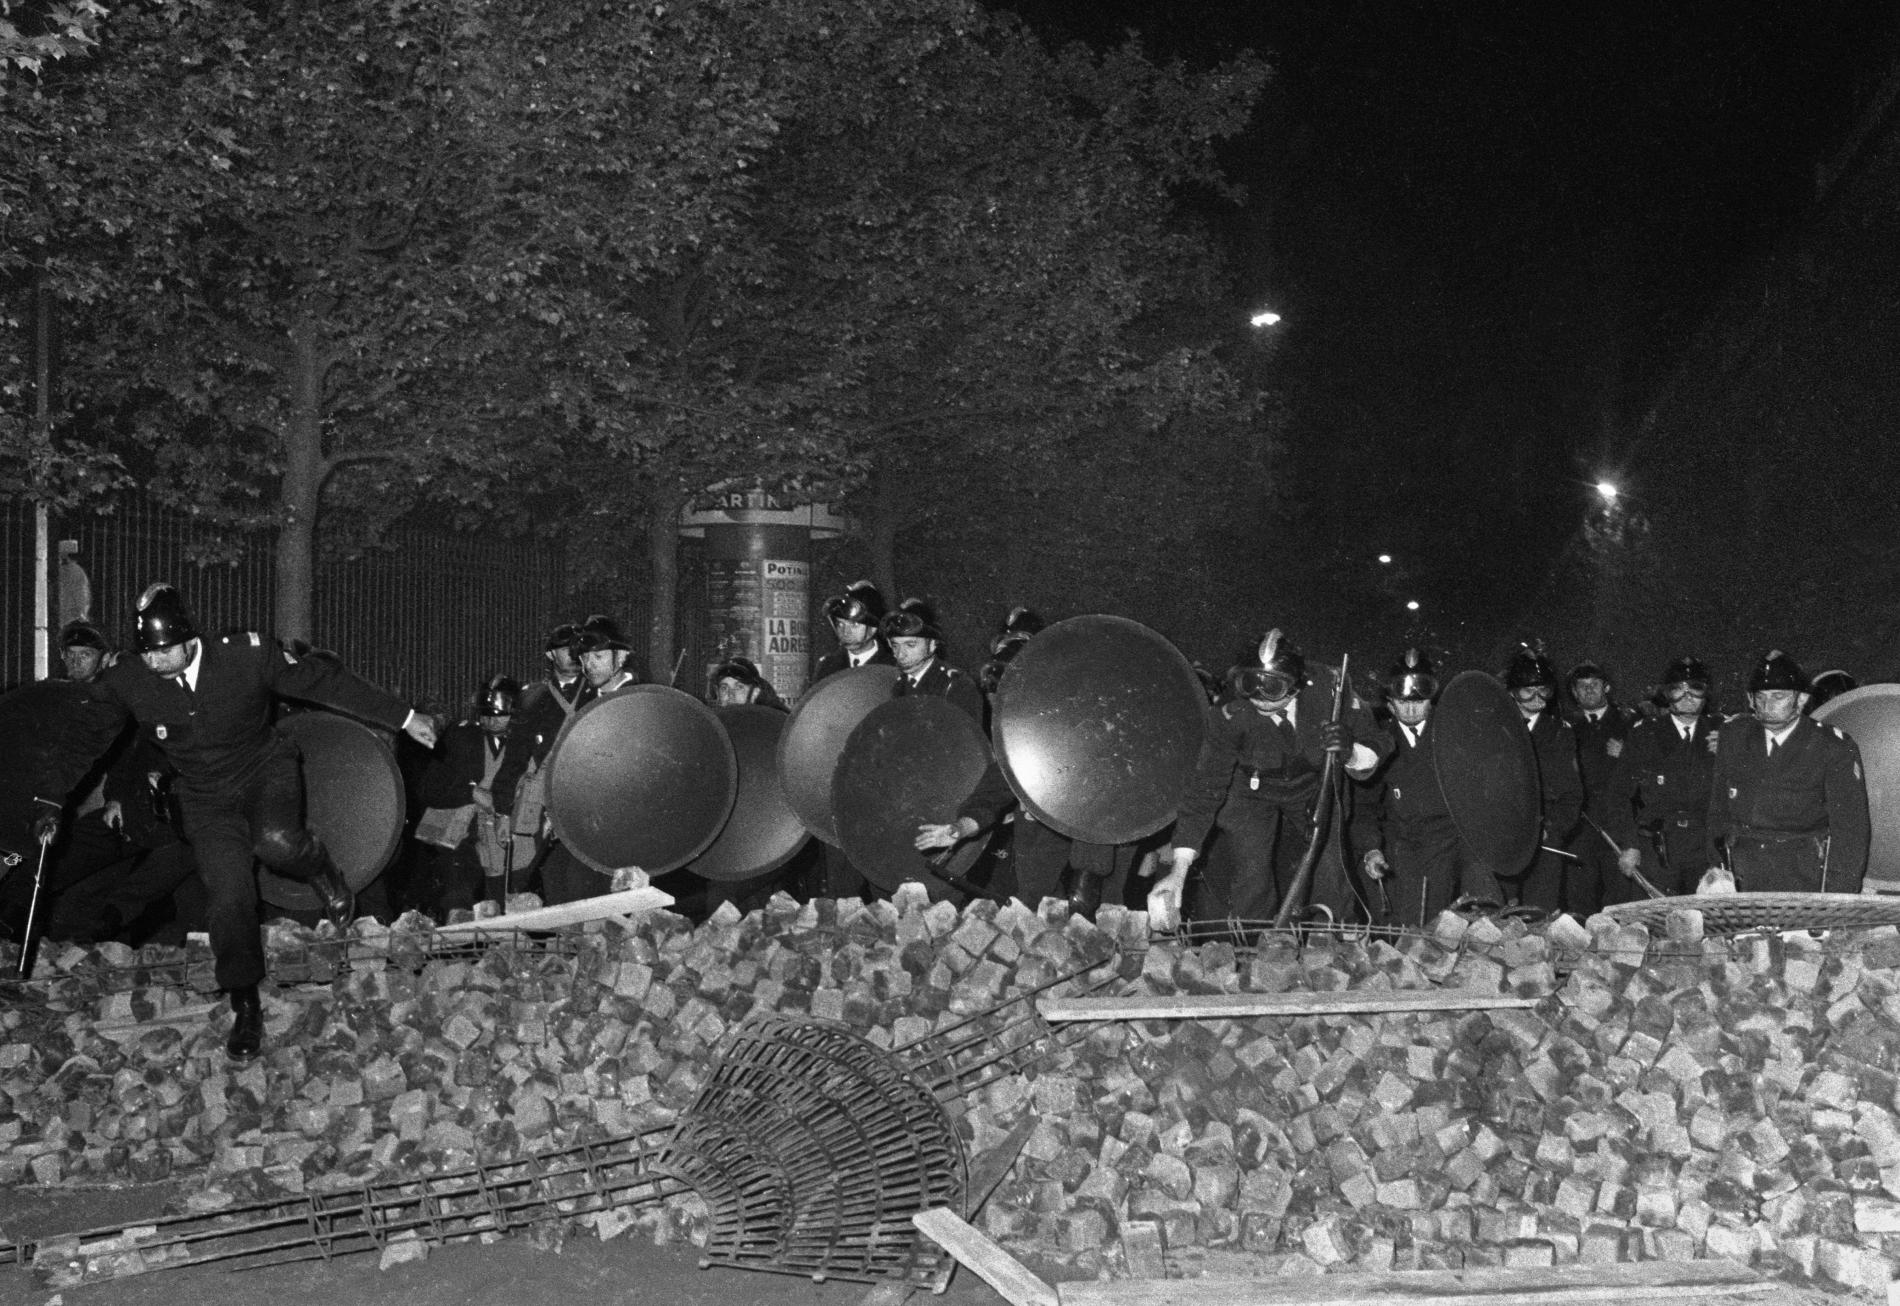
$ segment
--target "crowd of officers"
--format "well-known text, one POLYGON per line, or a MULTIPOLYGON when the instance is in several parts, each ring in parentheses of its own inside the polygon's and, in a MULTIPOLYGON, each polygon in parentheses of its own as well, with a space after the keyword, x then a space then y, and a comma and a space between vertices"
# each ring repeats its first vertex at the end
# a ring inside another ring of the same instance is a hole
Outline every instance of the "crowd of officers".
MULTIPOLYGON (((1337 843, 1356 914, 1377 925, 1418 926, 1460 902, 1585 915, 1645 893, 1692 893, 1717 866, 1742 890, 1859 891, 1871 836, 1865 785, 1854 740, 1807 715, 1817 689, 1785 652, 1767 653, 1748 676, 1749 714, 1725 719, 1711 711, 1709 668, 1688 656, 1670 663, 1652 699, 1636 710, 1615 703, 1610 675, 1594 662, 1578 663, 1562 681, 1545 655, 1525 647, 1502 675, 1532 742, 1541 792, 1539 849, 1525 866, 1491 866, 1474 857, 1447 804, 1432 726, 1442 682, 1424 656, 1410 649, 1384 675, 1380 701, 1362 700, 1275 630, 1220 679, 1201 673, 1208 700, 1206 739, 1175 823, 1137 845, 1097 845, 1059 835, 1018 806, 994 762, 951 820, 918 826, 914 846, 932 856, 978 840, 989 850, 972 877, 976 891, 1033 902, 1055 895, 1090 913, 1101 902, 1144 898, 1159 920, 1264 922, 1275 917, 1310 851, 1328 758, 1343 772, 1337 843)), ((563 848, 548 820, 544 767, 565 722, 591 703, 638 685, 628 642, 612 618, 597 615, 550 631, 538 680, 489 679, 466 720, 442 724, 366 683, 325 652, 285 648, 251 631, 204 637, 176 589, 157 583, 140 596, 133 657, 117 657, 96 627, 75 621, 60 636, 67 678, 87 688, 60 731, 73 785, 43 800, 34 831, 52 853, 45 878, 55 938, 146 938, 160 916, 209 931, 220 982, 236 1012, 228 1051, 239 1061, 257 1055, 263 1030, 256 988, 264 974, 254 862, 308 886, 339 928, 360 906, 305 820, 297 751, 273 725, 282 699, 329 707, 414 740, 413 840, 388 911, 417 906, 441 918, 526 888, 555 903, 609 892, 610 878, 563 848), (100 743, 121 736, 102 769, 100 743)), ((837 645, 816 664, 815 680, 869 664, 894 668, 893 695, 941 696, 988 729, 989 702, 1009 664, 1044 626, 1031 609, 1012 610, 977 675, 951 664, 930 605, 910 598, 889 610, 876 586, 858 581, 824 605, 837 645)), ((745 889, 842 898, 878 892, 840 849, 815 842, 782 873, 745 889)), ((786 707, 752 661, 734 656, 713 671, 710 698, 719 706, 786 707)), ((9 876, 0 903, 16 934, 31 876, 9 876)))

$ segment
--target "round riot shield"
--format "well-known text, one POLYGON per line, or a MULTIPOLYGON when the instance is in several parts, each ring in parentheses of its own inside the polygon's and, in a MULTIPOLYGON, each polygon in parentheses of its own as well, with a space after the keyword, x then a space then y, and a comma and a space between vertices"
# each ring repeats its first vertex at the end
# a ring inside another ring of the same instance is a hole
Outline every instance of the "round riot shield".
POLYGON ((964 711, 939 697, 913 695, 888 700, 867 714, 849 736, 834 775, 831 798, 843 851, 868 880, 887 890, 910 879, 932 885, 961 877, 979 857, 985 842, 980 837, 953 846, 948 855, 920 853, 913 845, 920 825, 954 822, 959 807, 973 794, 991 759, 982 729, 964 711))
POLYGON ((845 670, 819 681, 800 697, 778 741, 777 769, 783 794, 805 829, 826 843, 841 844, 832 803, 832 782, 849 735, 871 710, 891 700, 891 690, 898 673, 892 665, 873 665, 845 670))
POLYGON ((684 866, 712 843, 732 811, 738 780, 734 746, 713 710, 690 695, 663 685, 637 685, 588 705, 567 720, 548 755, 548 808, 555 834, 587 865, 604 872, 632 866, 656 875, 684 866))
POLYGON ((1434 765, 1440 788, 1456 828, 1472 857, 1495 875, 1514 876, 1526 868, 1538 847, 1542 818, 1542 794, 1535 753, 1525 721, 1511 695, 1497 678, 1471 669, 1454 677, 1441 694, 1430 720, 1434 765))
POLYGON ((1159 634, 1129 619, 1092 614, 1057 622, 1031 638, 1004 673, 994 700, 992 730, 996 756, 1003 773, 1022 804, 1035 818, 1064 836, 1100 844, 1131 843, 1172 821, 1194 772, 1206 729, 1207 698, 1188 660, 1159 634))
MULTIPOLYGON (((303 758, 306 826, 320 839, 340 875, 353 890, 361 891, 381 873, 396 851, 402 836, 405 817, 404 787, 392 747, 381 733, 352 719, 323 711, 300 711, 283 718, 277 728, 294 742, 303 758)), ((319 910, 323 902, 309 885, 262 869, 258 879, 259 895, 267 902, 288 910, 319 910)))
POLYGON ((1872 826, 1864 892, 1900 892, 1900 685, 1884 683, 1865 686, 1840 694, 1814 711, 1815 720, 1841 729, 1855 741, 1860 753, 1872 826))
POLYGON ((754 879, 779 868, 796 853, 809 836, 780 787, 777 765, 778 744, 788 719, 785 711, 750 705, 714 709, 731 741, 737 763, 737 792, 730 817, 711 845, 688 865, 687 870, 709 880, 733 883, 754 879))
POLYGON ((92 686, 68 680, 48 680, 27 684, 0 696, 0 804, 0 858, 35 858, 39 851, 31 829, 42 808, 34 799, 42 798, 62 804, 74 796, 73 791, 114 744, 125 724, 125 716, 92 686))

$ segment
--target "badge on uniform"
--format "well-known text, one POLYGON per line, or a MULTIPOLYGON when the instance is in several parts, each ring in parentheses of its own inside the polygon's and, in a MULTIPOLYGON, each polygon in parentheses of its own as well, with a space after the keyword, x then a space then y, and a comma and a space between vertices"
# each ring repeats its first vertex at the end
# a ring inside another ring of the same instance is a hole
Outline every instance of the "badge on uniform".
POLYGON ((1730 786, 1728 793, 1729 797, 1732 801, 1737 798, 1739 793, 1738 787, 1730 786))
POLYGON ((162 741, 167 738, 167 728, 162 724, 155 726, 155 735, 158 740, 162 741))
POLYGON ((1666 785, 1666 775, 1658 773, 1656 777, 1656 785, 1660 787, 1666 785))

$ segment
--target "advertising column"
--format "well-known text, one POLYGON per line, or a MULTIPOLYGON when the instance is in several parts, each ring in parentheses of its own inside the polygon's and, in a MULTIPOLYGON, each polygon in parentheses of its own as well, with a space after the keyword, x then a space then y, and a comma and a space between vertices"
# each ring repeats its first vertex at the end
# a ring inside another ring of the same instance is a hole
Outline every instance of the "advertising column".
POLYGON ((707 505, 688 512, 682 519, 682 533, 705 537, 710 613, 713 644, 705 675, 720 662, 736 655, 752 659, 784 700, 791 702, 804 690, 810 676, 810 542, 815 535, 837 534, 840 524, 823 505, 787 505, 760 490, 720 491, 707 505))

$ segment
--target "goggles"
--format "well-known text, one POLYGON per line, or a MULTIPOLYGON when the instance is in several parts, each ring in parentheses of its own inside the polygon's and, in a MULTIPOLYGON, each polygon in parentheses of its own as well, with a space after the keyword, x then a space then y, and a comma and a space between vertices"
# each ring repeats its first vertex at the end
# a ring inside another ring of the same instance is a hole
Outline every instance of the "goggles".
POLYGON ((1709 682, 1702 680, 1691 680, 1674 683, 1666 687, 1665 693, 1671 700, 1691 694, 1706 696, 1709 690, 1709 682))
POLYGON ((1272 701, 1291 697, 1298 688, 1297 679, 1283 672, 1259 668, 1248 668, 1238 672, 1235 677, 1235 688, 1242 697, 1272 701))

